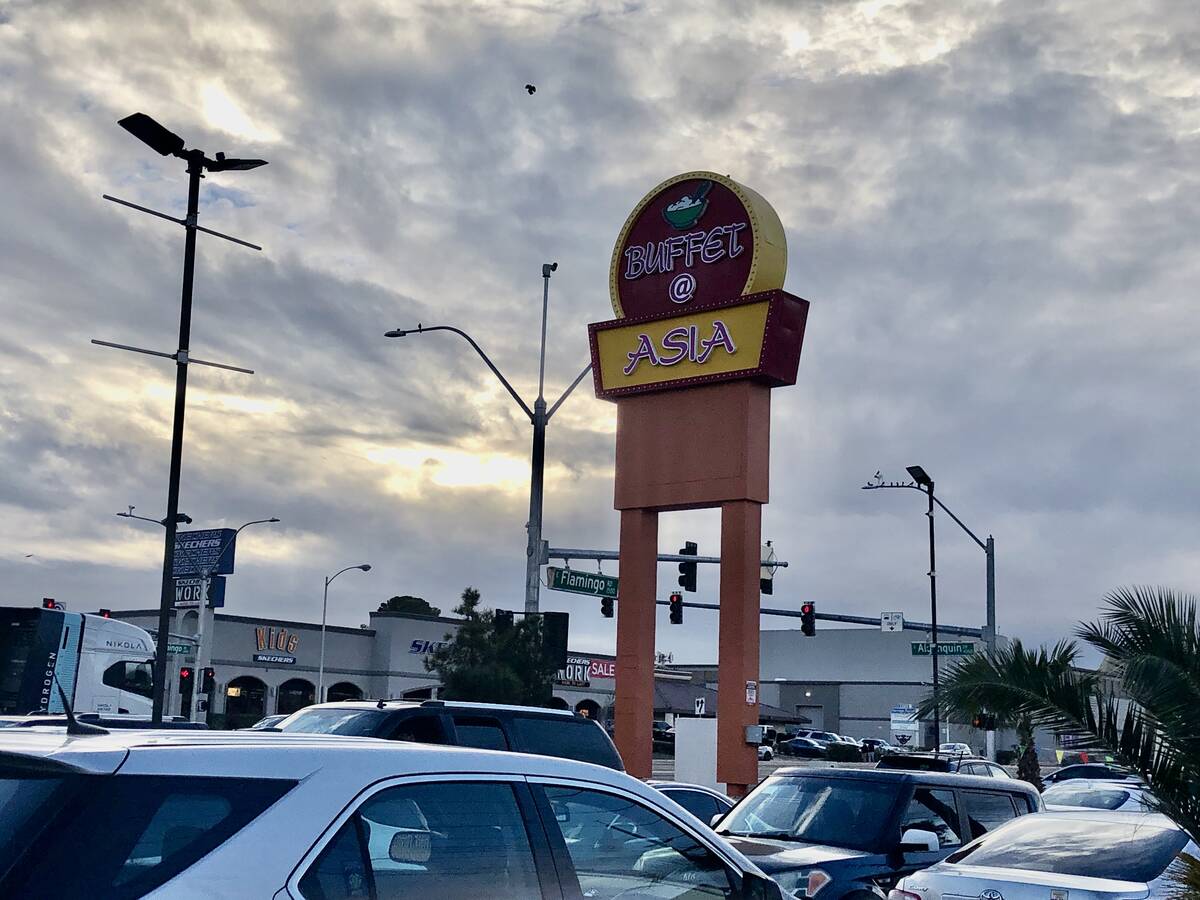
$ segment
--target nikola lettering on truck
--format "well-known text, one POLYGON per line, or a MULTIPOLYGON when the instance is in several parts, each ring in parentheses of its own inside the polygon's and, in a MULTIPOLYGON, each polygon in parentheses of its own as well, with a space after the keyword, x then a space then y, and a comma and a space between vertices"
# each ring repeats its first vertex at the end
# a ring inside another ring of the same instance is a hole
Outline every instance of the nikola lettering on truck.
POLYGON ((0 714, 17 715, 42 712, 59 713, 64 711, 54 680, 58 680, 76 712, 150 714, 152 703, 152 662, 156 648, 148 632, 129 623, 96 615, 69 612, 61 609, 0 607, 0 714))

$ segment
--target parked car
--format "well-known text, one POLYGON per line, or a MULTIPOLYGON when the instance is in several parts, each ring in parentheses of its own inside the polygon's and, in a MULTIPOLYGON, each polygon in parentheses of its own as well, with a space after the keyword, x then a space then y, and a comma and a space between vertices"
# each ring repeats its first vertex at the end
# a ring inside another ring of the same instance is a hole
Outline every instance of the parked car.
POLYGON ((273 728, 285 719, 288 718, 288 714, 275 714, 266 716, 253 724, 244 729, 236 729, 239 730, 261 730, 273 728))
POLYGON ((827 747, 831 743, 843 743, 841 737, 835 733, 823 731, 802 731, 796 732, 796 736, 803 737, 816 741, 823 747, 827 747))
POLYGON ((569 711, 544 708, 432 700, 420 701, 350 701, 313 705, 300 710, 270 729, 290 733, 326 734, 378 737, 392 740, 454 745, 497 750, 511 750, 590 762, 623 771, 624 766, 611 738, 595 721, 569 711))
POLYGON ((655 749, 665 750, 669 750, 673 748, 675 743, 675 730, 665 721, 655 719, 652 723, 652 739, 655 749))
POLYGON ((1048 810, 1068 810, 1082 808, 1112 811, 1141 812, 1152 811, 1148 801, 1148 790, 1137 784, 1099 780, 1072 779, 1048 786, 1043 792, 1042 799, 1048 810))
POLYGON ((939 745, 937 752, 942 753, 970 756, 975 754, 968 744, 960 742, 946 742, 939 745))
POLYGON ((795 737, 784 741, 780 745, 780 752, 785 755, 807 758, 826 758, 826 749, 814 739, 803 737, 795 737))
POLYGON ((5 841, 0 896, 86 900, 146 897, 267 898, 284 895, 299 900, 345 900, 352 897, 489 898, 520 900, 569 897, 698 896, 783 900, 778 886, 689 813, 638 780, 611 769, 550 757, 342 737, 258 732, 118 733, 69 738, 63 729, 9 729, 0 735, 0 779, 4 792, 5 841))
POLYGON ((935 773, 821 768, 784 768, 769 776, 720 821, 716 830, 791 893, 812 898, 819 891, 821 900, 865 900, 892 886, 899 877, 931 865, 1006 821, 1043 809, 1038 793, 1024 782, 935 773))
POLYGON ((1071 764, 1042 777, 1046 785, 1077 779, 1102 780, 1135 783, 1141 783, 1140 777, 1131 770, 1116 766, 1096 763, 1071 764))
POLYGON ((1006 823, 949 856, 945 861, 901 880, 888 900, 927 900, 931 897, 1030 898, 1085 898, 1089 899, 1168 896, 1164 872, 1183 850, 1193 855, 1198 852, 1185 833, 1164 816, 1129 813, 1076 812, 1051 812, 1006 823))
POLYGON ((883 739, 871 738, 866 738, 861 741, 861 745, 864 751, 874 753, 880 756, 899 752, 899 748, 893 746, 887 741, 883 739))
POLYGON ((768 761, 774 759, 774 752, 769 744, 760 744, 757 748, 757 756, 759 761, 768 761))
POLYGON ((1011 779, 1011 775, 1001 766, 979 757, 955 756, 921 752, 923 753, 896 753, 883 756, 875 767, 879 769, 955 773, 967 775, 977 775, 995 778, 1011 779))
POLYGON ((688 783, 650 780, 648 784, 688 811, 702 822, 709 823, 723 815, 733 808, 734 803, 727 795, 706 786, 688 783))

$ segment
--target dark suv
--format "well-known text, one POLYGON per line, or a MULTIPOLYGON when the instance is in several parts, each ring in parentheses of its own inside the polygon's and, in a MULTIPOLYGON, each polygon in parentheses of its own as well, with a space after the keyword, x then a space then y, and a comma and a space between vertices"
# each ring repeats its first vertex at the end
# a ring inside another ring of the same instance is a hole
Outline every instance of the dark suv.
POLYGON ((882 769, 952 773, 1000 778, 1011 778, 1010 774, 1001 766, 980 757, 941 753, 901 753, 882 756, 876 767, 882 769))
POLYGON ((949 774, 878 770, 787 768, 771 774, 718 823, 715 830, 793 895, 813 897, 820 890, 820 900, 871 900, 890 890, 899 878, 937 862, 980 835, 1013 818, 1043 809, 1039 794, 1025 782, 949 774))
POLYGON ((310 706, 298 711, 266 731, 376 737, 386 739, 532 753, 593 763, 624 772, 623 763, 611 739, 595 721, 569 711, 543 708, 430 700, 422 701, 381 701, 336 702, 310 706))

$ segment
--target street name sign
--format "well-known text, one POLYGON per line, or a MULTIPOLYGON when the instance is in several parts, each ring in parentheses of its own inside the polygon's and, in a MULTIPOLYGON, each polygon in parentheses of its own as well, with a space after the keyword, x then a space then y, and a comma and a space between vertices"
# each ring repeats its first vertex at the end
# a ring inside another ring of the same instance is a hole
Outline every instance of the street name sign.
MULTIPOLYGON (((973 642, 948 642, 938 641, 938 656, 969 656, 974 654, 975 646, 973 642)), ((913 656, 930 656, 932 651, 930 642, 911 642, 911 652, 913 656)))
POLYGON ((178 533, 175 542, 173 573, 176 577, 187 576, 199 576, 208 573, 218 575, 232 574, 234 570, 235 540, 236 530, 223 528, 178 533))
POLYGON ((547 567, 549 589, 601 597, 617 598, 619 579, 615 576, 611 576, 600 573, 591 573, 567 568, 547 567))

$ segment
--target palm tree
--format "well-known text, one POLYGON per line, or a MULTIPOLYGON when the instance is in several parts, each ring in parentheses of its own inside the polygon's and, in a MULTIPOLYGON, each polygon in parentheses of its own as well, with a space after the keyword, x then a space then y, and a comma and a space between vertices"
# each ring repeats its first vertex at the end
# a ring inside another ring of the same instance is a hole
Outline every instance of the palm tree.
MULTIPOLYGON (((1105 752, 1141 775, 1150 784, 1156 808, 1174 820, 1195 842, 1200 843, 1200 633, 1197 629, 1197 598, 1164 588, 1136 587, 1116 590, 1105 597, 1100 622, 1080 624, 1076 636, 1105 655, 1105 664, 1099 672, 1078 668, 1079 648, 1074 641, 1063 640, 1050 649, 1026 649, 1018 640, 989 656, 967 657, 950 668, 939 693, 942 712, 968 718, 984 710, 1011 724, 1027 720, 1030 724, 1073 735, 1081 749, 1105 752)), ((932 697, 923 704, 921 714, 932 712, 932 697)))

